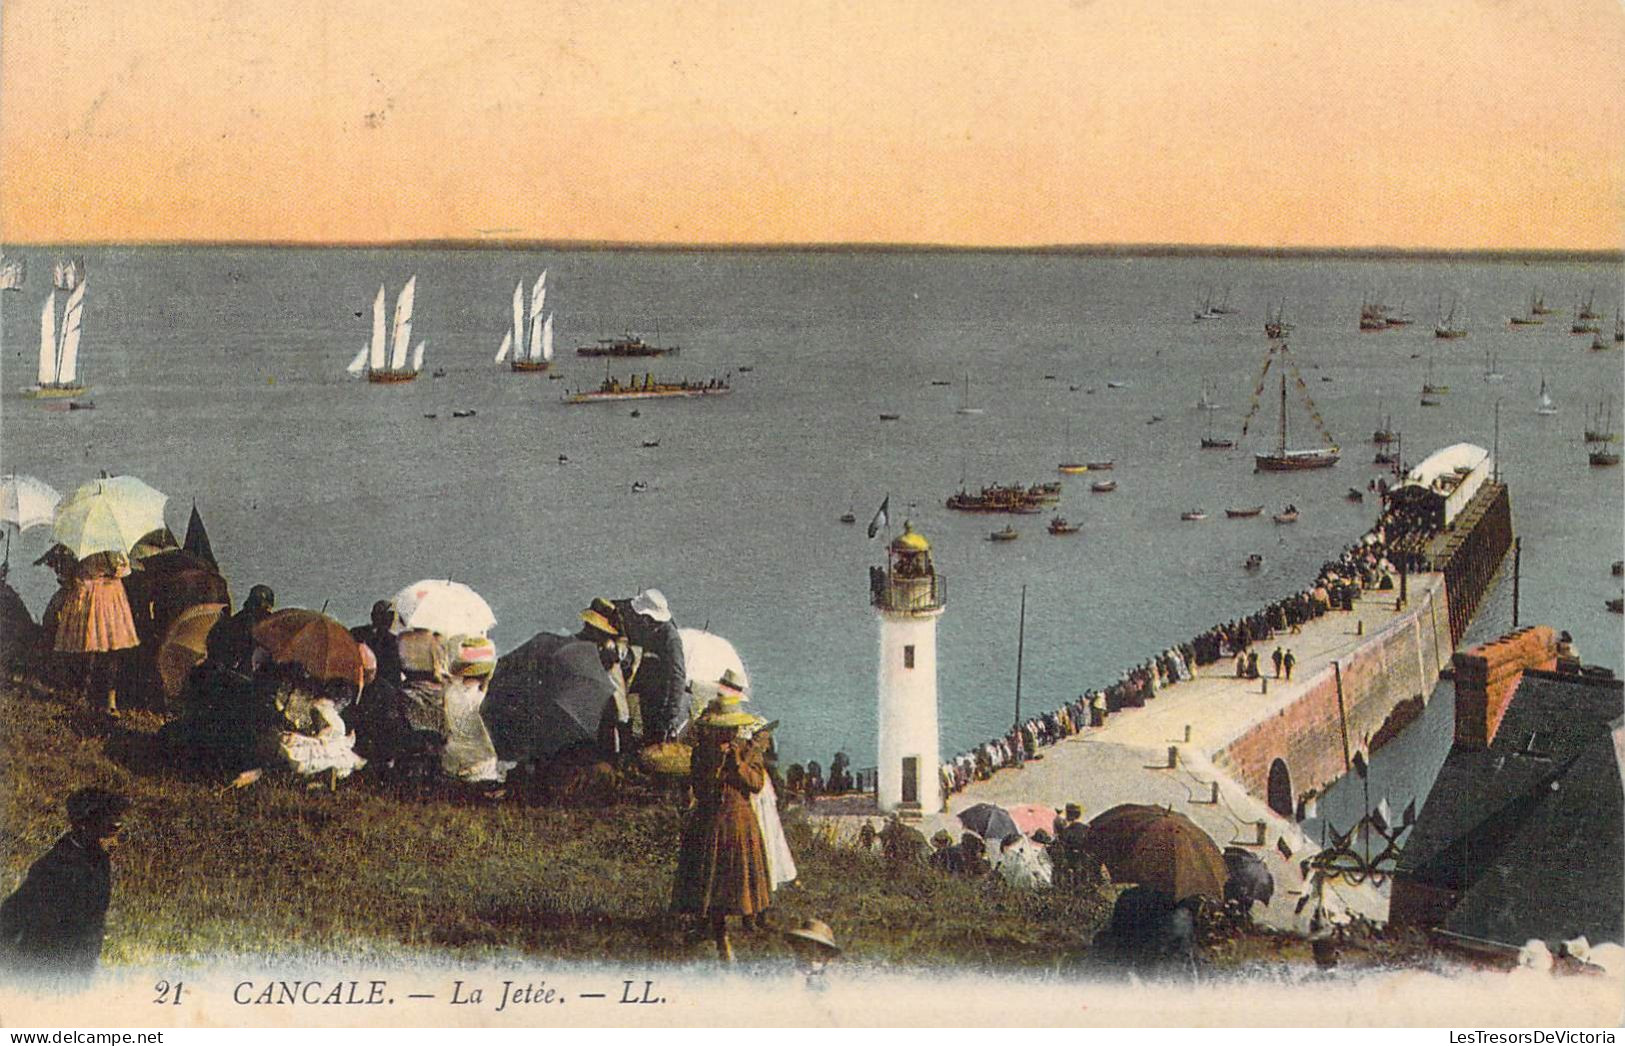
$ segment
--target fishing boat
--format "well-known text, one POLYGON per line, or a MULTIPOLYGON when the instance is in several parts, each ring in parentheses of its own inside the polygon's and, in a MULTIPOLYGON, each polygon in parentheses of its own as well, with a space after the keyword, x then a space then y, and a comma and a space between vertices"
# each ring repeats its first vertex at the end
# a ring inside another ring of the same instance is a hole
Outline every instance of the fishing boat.
POLYGON ((1557 310, 1546 306, 1543 294, 1537 287, 1532 296, 1530 313, 1536 316, 1542 316, 1554 314, 1557 310))
POLYGON ((1615 613, 1625 613, 1625 597, 1616 597, 1607 600, 1605 605, 1608 611, 1615 613))
POLYGON ((878 416, 880 421, 896 421, 900 419, 900 414, 894 413, 880 413, 878 416))
POLYGON ((1066 474, 1079 474, 1088 471, 1088 464, 1079 461, 1072 455, 1070 433, 1070 419, 1068 418, 1065 425, 1065 452, 1067 456, 1057 467, 1059 472, 1066 474))
POLYGON ((659 448, 660 442, 657 438, 652 440, 642 440, 640 446, 645 449, 659 448))
POLYGON ((967 371, 964 380, 963 389, 959 406, 955 413, 962 415, 978 415, 984 413, 984 409, 979 407, 971 407, 969 399, 969 376, 967 371))
POLYGON ((1195 323, 1205 320, 1221 319, 1226 313, 1216 306, 1212 300, 1211 292, 1206 292, 1202 306, 1193 313, 1195 323))
POLYGON ((857 520, 855 508, 850 508, 847 512, 842 514, 839 518, 839 522, 846 524, 855 524, 857 520))
POLYGON ((1251 571, 1259 569, 1263 563, 1263 558, 1261 554, 1255 553, 1249 555, 1244 563, 1244 569, 1251 571))
POLYGON ((1059 502, 1062 492, 1062 484, 1058 481, 1046 483, 1036 483, 1027 488, 1026 495, 1030 501, 1052 504, 1059 502))
POLYGON ((1486 381, 1493 382, 1500 382, 1504 380, 1505 376, 1498 368, 1498 359, 1486 352, 1486 361, 1484 377, 1486 381))
POLYGON ((1294 505, 1287 505, 1281 512, 1277 513, 1272 516, 1273 521, 1277 524, 1289 524, 1297 522, 1299 518, 1299 512, 1294 505))
POLYGON ((87 387, 80 379, 80 350, 87 283, 79 281, 69 295, 58 323, 56 308, 56 291, 47 292, 42 312, 39 354, 36 385, 24 391, 31 398, 72 399, 86 393, 87 387))
POLYGON ((1114 462, 1109 460, 1107 461, 1096 461, 1087 463, 1087 467, 1088 471, 1101 471, 1112 470, 1114 467, 1114 462))
POLYGON ((23 288, 26 277, 26 259, 20 258, 12 258, 8 259, 0 254, 0 290, 11 290, 18 291, 23 288))
POLYGON ((1410 325, 1413 321, 1406 308, 1406 303, 1402 301, 1401 306, 1397 314, 1385 313, 1384 319, 1386 327, 1401 327, 1410 325))
POLYGON ((958 511, 1032 515, 1042 511, 1042 505, 1059 499, 1040 498, 1031 488, 1019 484, 1007 485, 996 484, 984 486, 979 493, 971 493, 962 481, 960 490, 946 499, 945 504, 947 508, 958 511))
POLYGON ((70 292, 76 289, 84 280, 86 273, 83 258, 58 260, 53 267, 53 285, 55 289, 70 292))
POLYGON ((1208 519, 1208 514, 1205 509, 1197 508, 1182 512, 1180 517, 1182 521, 1202 521, 1208 519))
POLYGON ((1366 300, 1362 302, 1358 324, 1358 329, 1362 332, 1369 332, 1382 331, 1388 329, 1389 325, 1384 306, 1377 303, 1366 300))
POLYGON ((1207 433, 1200 441, 1200 448, 1205 449, 1229 449, 1234 447, 1234 440, 1227 438, 1215 437, 1213 433, 1213 413, 1216 408, 1210 405, 1206 408, 1208 416, 1207 433))
POLYGON ((1591 351, 1606 351, 1610 346, 1604 340, 1600 331, 1594 334, 1590 347, 1591 351))
POLYGON ((652 357, 678 354, 681 350, 680 346, 663 346, 649 343, 627 331, 620 338, 601 338, 591 345, 579 347, 576 351, 578 356, 589 357, 652 357))
POLYGON ((1019 537, 1019 533, 1014 529, 1013 525, 1008 524, 1000 530, 991 532, 989 536, 989 541, 1002 542, 1013 541, 1019 537))
POLYGON ((508 360, 512 372, 544 372, 549 369, 553 355, 553 318, 551 313, 544 314, 547 270, 543 269, 531 292, 527 342, 527 326, 525 322, 523 283, 516 283, 512 299, 512 325, 505 333, 494 361, 499 364, 508 360))
POLYGON ((1355 487, 1350 487, 1345 496, 1346 500, 1355 503, 1359 503, 1363 502, 1364 496, 1364 492, 1355 487))
MULTIPOLYGON (((1264 369, 1265 373, 1278 359, 1280 366, 1279 419, 1277 447, 1273 453, 1255 453, 1255 469, 1261 471, 1292 471, 1332 467, 1339 460, 1340 452, 1320 418, 1301 376, 1290 359, 1288 346, 1284 342, 1272 347, 1264 369), (1314 448, 1288 449, 1287 370, 1291 370, 1306 406, 1311 415, 1316 421, 1326 445, 1314 448)), ((1260 406, 1256 397, 1243 426, 1243 435, 1260 406)), ((1260 385, 1264 382, 1261 374, 1260 385)))
POLYGON ((1577 302, 1575 319, 1571 326, 1571 334, 1599 334, 1601 329, 1600 318, 1592 309, 1591 298, 1582 303, 1577 302))
POLYGON ((1542 375, 1540 390, 1535 413, 1542 416, 1551 416, 1558 413, 1558 409, 1548 393, 1545 377, 1542 375))
POLYGON ((1515 326, 1522 326, 1539 325, 1544 323, 1543 316, 1551 311, 1545 307, 1537 292, 1532 292, 1529 308, 1526 313, 1509 317, 1510 323, 1515 326))
POLYGON ((1116 480, 1100 480, 1092 483, 1090 488, 1093 493, 1107 493, 1115 491, 1118 485, 1116 480))
POLYGON ((1600 320, 1601 316, 1595 311, 1594 307, 1595 291, 1590 291, 1583 304, 1578 307, 1577 315, 1580 320, 1600 320))
POLYGON ((1260 505, 1246 508, 1228 508, 1225 510, 1227 518, 1253 518, 1259 516, 1263 511, 1264 507, 1261 503, 1260 505))
POLYGON ((422 371, 425 343, 420 341, 409 357, 415 295, 415 274, 403 288, 397 298, 393 319, 392 339, 386 340, 385 310, 385 287, 381 285, 374 300, 372 336, 368 345, 358 352, 345 370, 353 376, 364 375, 370 383, 397 384, 414 380, 422 371))
POLYGON ((1450 386, 1437 384, 1433 381, 1433 361, 1431 357, 1427 364, 1427 373, 1422 388, 1422 394, 1424 398, 1431 396, 1447 394, 1450 386))
POLYGON ((1605 406, 1600 403, 1595 429, 1588 429, 1585 435, 1588 446, 1588 459, 1591 466, 1611 466, 1620 464, 1619 435, 1614 431, 1612 415, 1612 402, 1610 399, 1605 406))
POLYGON ((726 378, 715 378, 702 382, 692 382, 685 378, 679 381, 658 381, 646 373, 640 382, 634 375, 625 384, 613 377, 606 377, 597 390, 579 390, 564 397, 563 402, 567 404, 579 404, 667 398, 695 398, 727 395, 732 391, 726 378))
POLYGON ((1069 523, 1064 517, 1057 515, 1051 519, 1048 525, 1048 532, 1053 535, 1065 535, 1078 533, 1081 529, 1080 525, 1069 523))
POLYGON ((1459 339, 1467 336, 1468 332, 1465 327, 1457 325, 1455 319, 1458 306, 1458 299, 1453 299, 1448 315, 1441 315, 1434 328, 1435 337, 1441 339, 1459 339))
MULTIPOLYGON (((1373 432, 1372 443, 1379 445, 1387 445, 1397 440, 1397 435, 1392 428, 1391 414, 1383 417, 1379 427, 1373 432)), ((1379 398, 1379 412, 1381 408, 1381 402, 1379 398)))

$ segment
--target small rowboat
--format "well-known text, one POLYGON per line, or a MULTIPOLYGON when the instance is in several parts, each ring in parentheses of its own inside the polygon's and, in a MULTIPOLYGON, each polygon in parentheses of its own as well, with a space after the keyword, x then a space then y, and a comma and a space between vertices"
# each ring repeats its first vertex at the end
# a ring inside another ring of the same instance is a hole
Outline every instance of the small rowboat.
POLYGON ((1258 506, 1247 508, 1226 508, 1226 514, 1228 518, 1252 518, 1261 515, 1264 508, 1263 504, 1258 506))
POLYGON ((1002 530, 994 531, 990 533, 989 538, 990 541, 1000 542, 1011 541, 1018 538, 1019 534, 1012 526, 1007 524, 1002 530))
POLYGON ((883 421, 895 421, 900 419, 900 414, 894 413, 879 413, 879 419, 883 421))
POLYGON ((1099 471, 1112 470, 1114 466, 1114 461, 1107 460, 1107 461, 1086 462, 1087 469, 1091 471, 1099 471))
POLYGON ((1286 524, 1295 523, 1299 517, 1299 513, 1297 509, 1290 506, 1279 513, 1275 514, 1272 518, 1276 524, 1286 524))
POLYGON ((1089 470, 1089 466, 1082 463, 1073 463, 1070 462, 1058 464, 1058 471, 1064 474, 1080 474, 1089 470))
POLYGON ((1097 493, 1107 493, 1117 490, 1117 482, 1114 480, 1104 480, 1095 482, 1091 486, 1091 491, 1097 493))
POLYGON ((1056 535, 1074 534, 1080 531, 1080 525, 1070 523, 1062 517, 1056 516, 1050 522, 1048 526, 1049 533, 1056 535))
POLYGON ((1208 519, 1208 514, 1205 509, 1197 509, 1189 510, 1181 513, 1181 520, 1186 521, 1200 521, 1208 519))
POLYGON ((1245 569, 1250 570, 1256 570, 1260 568, 1263 562, 1263 558, 1259 553, 1250 554, 1244 564, 1245 569))

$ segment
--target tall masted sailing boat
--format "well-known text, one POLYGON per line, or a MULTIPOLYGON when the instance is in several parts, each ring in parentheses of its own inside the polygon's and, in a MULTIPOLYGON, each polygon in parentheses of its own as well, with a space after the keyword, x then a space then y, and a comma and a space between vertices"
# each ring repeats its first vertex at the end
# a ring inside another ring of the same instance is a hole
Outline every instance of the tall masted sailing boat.
POLYGON ((36 385, 26 390, 25 395, 36 398, 59 398, 72 399, 86 392, 87 388, 79 379, 79 353, 82 334, 86 283, 79 281, 68 298, 58 324, 56 310, 56 294, 54 290, 46 295, 41 320, 41 335, 36 385))
POLYGON ((1255 453, 1255 470, 1260 471, 1292 471, 1332 467, 1340 459, 1340 450, 1325 427, 1302 378, 1290 358, 1288 345, 1284 343, 1272 345, 1255 390, 1254 401, 1242 428, 1243 437, 1258 410, 1268 370, 1279 360, 1281 373, 1280 380, 1278 439, 1274 453, 1255 453), (1318 426, 1325 445, 1318 447, 1289 449, 1287 387, 1289 369, 1306 408, 1318 426))
POLYGON ((53 267, 53 284, 55 289, 72 292, 84 281, 86 270, 83 259, 63 259, 56 262, 53 267))
POLYGON ((416 279, 414 275, 407 283, 398 296, 393 319, 392 340, 386 340, 385 313, 385 287, 381 284, 373 304, 373 326, 371 341, 358 352, 345 369, 352 375, 365 375, 369 382, 392 384, 414 380, 422 371, 425 343, 420 340, 408 361, 411 338, 416 279))
POLYGON ((553 318, 551 312, 542 317, 546 294, 546 270, 544 269, 532 289, 529 317, 529 339, 527 348, 523 287, 522 282, 515 285, 512 302, 512 327, 505 333, 494 362, 499 364, 507 360, 513 372, 540 372, 548 370, 553 356, 553 318))
POLYGON ((26 259, 20 258, 6 258, 0 254, 0 290, 22 290, 26 277, 26 259))

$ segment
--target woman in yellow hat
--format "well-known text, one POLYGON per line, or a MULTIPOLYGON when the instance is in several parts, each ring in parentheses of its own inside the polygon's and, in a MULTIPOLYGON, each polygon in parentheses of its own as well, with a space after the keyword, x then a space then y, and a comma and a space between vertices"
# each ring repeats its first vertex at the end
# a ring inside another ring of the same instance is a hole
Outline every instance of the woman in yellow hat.
POLYGON ((720 960, 731 961, 733 956, 725 921, 729 915, 741 916, 748 929, 770 904, 771 889, 765 846, 750 796, 762 789, 767 779, 760 747, 739 737, 741 727, 754 723, 756 718, 741 708, 745 695, 727 680, 718 683, 718 695, 700 718, 689 775, 695 801, 683 830, 672 910, 709 920, 720 960))

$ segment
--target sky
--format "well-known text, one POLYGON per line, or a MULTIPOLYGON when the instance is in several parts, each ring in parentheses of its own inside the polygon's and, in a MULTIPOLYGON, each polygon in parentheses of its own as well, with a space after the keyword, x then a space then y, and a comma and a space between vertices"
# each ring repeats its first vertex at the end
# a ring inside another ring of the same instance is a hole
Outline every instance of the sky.
POLYGON ((658 243, 894 243, 959 245, 1152 244, 1453 249, 1618 249, 1625 241, 1625 12, 1620 0, 1148 0, 1142 4, 1084 0, 764 0, 461 2, 457 0, 142 0, 6 0, 0 11, 0 238, 9 243, 196 241, 383 242, 406 239, 513 239, 658 243))

